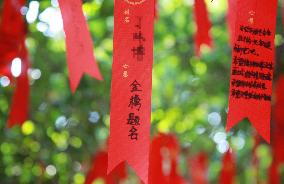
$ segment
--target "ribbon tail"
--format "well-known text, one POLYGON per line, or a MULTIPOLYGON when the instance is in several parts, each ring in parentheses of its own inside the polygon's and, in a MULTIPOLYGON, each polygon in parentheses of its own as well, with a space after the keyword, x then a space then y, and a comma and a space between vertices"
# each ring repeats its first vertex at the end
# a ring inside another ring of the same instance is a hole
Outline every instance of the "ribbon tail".
POLYGON ((264 114, 256 114, 252 115, 249 117, 248 118, 257 131, 266 142, 268 143, 272 142, 270 140, 270 109, 269 107, 269 112, 267 112, 264 114), (258 117, 263 116, 260 118, 258 117))
MULTIPOLYGON (((128 164, 134 171, 137 175, 143 182, 144 184, 148 184, 148 176, 149 160, 148 162, 149 157, 147 152, 145 148, 145 151, 142 150, 141 152, 137 153, 131 157, 127 158, 118 157, 118 156, 122 154, 116 154, 117 156, 117 157, 109 156, 111 155, 109 153, 108 156, 108 165, 107 174, 110 174, 117 166, 123 162, 127 162, 128 164)), ((133 154, 135 154, 134 152, 133 154)))
POLYGON ((85 17, 82 10, 82 4, 81 0, 59 0, 59 4, 63 20, 64 29, 66 37, 66 41, 67 59, 69 71, 71 91, 74 93, 79 85, 81 77, 85 73, 99 80, 102 80, 102 76, 97 65, 96 60, 94 56, 93 49, 94 51, 92 40, 85 17))
POLYGON ((29 105, 29 82, 27 72, 26 70, 23 75, 21 75, 17 78, 16 87, 12 100, 12 104, 10 109, 11 109, 9 114, 8 121, 8 127, 10 128, 18 124, 21 125, 23 124, 26 119, 27 121, 29 105))
POLYGON ((79 61, 70 61, 74 59, 70 59, 68 62, 71 64, 68 64, 70 76, 69 75, 70 86, 72 93, 75 93, 76 90, 80 82, 80 81, 84 74, 87 74, 97 79, 98 80, 103 80, 103 79, 97 64, 95 61, 94 55, 93 57, 90 57, 88 61, 87 59, 84 64, 78 67, 75 65, 78 65, 73 63, 79 61))
POLYGON ((127 160, 127 162, 135 172, 138 176, 143 182, 144 184, 148 184, 148 170, 149 164, 148 159, 144 158, 145 159, 139 159, 139 161, 134 159, 131 159, 127 160))
POLYGON ((248 118, 251 123, 257 131, 262 137, 266 142, 270 143, 270 118, 271 112, 270 103, 265 103, 263 104, 254 105, 246 106, 234 105, 230 106, 229 112, 227 120, 226 131, 230 131, 231 127, 232 128, 245 118, 248 118))

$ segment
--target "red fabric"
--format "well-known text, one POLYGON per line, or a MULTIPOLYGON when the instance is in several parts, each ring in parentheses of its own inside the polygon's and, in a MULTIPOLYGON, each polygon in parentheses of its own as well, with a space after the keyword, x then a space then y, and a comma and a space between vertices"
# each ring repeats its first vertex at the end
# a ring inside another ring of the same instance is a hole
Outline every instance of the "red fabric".
POLYGON ((0 27, 0 68, 2 68, 9 64, 14 58, 18 56, 21 51, 23 45, 22 44, 25 38, 26 32, 27 32, 25 23, 23 17, 20 12, 21 7, 25 5, 25 0, 4 0, 3 3, 2 13, 0 27))
POLYGON ((2 17, 0 27, 0 75, 4 75, 9 77, 12 81, 12 76, 10 70, 10 65, 12 60, 17 57, 21 58, 22 62, 22 69, 21 74, 16 80, 15 86, 15 90, 12 101, 8 118, 8 128, 18 124, 22 124, 26 120, 28 116, 29 100, 29 82, 27 73, 29 66, 28 58, 28 54, 24 44, 27 32, 26 25, 24 18, 20 12, 21 8, 25 5, 26 1, 24 0, 4 0, 3 5, 2 17))
POLYGON ((154 22, 154 1, 132 0, 127 1, 115 0, 114 23, 114 47, 112 79, 111 96, 110 129, 108 173, 121 162, 127 161, 142 181, 143 180, 147 184, 148 178, 149 150, 150 140, 151 95, 152 87, 153 42, 154 22))
POLYGON ((189 159, 188 161, 189 171, 189 175, 191 178, 192 184, 208 184, 208 156, 204 153, 200 153, 194 157, 189 159))
POLYGON ((84 73, 86 73, 98 79, 98 80, 102 80, 102 77, 96 62, 93 51, 93 45, 92 41, 82 9, 82 0, 59 0, 59 3, 62 15, 65 33, 66 34, 67 62, 68 62, 69 74, 71 91, 74 93, 79 85, 80 80, 84 73))
POLYGON ((154 16, 157 21, 159 18, 159 9, 158 0, 154 0, 155 4, 154 9, 154 16))
POLYGON ((236 21, 236 17, 237 11, 236 13, 237 0, 228 0, 228 5, 227 22, 228 26, 229 34, 230 37, 229 37, 231 45, 233 46, 234 41, 235 25, 236 21))
POLYGON ((278 169, 279 169, 279 165, 275 162, 274 161, 270 167, 269 172, 269 184, 281 184, 280 181, 280 175, 278 169))
POLYGON ((238 0, 237 5, 237 14, 234 44, 233 49, 232 70, 231 74, 229 108, 227 124, 227 129, 228 131, 240 121, 245 118, 248 118, 252 124, 263 138, 268 142, 270 142, 270 131, 271 101, 274 57, 275 49, 274 43, 277 5, 277 0, 265 1, 267 0, 253 0, 249 1, 243 0, 238 0), (264 69, 260 64, 262 62, 266 63, 264 69))
POLYGON ((229 152, 225 153, 222 162, 222 167, 220 173, 219 180, 219 184, 234 184, 235 182, 236 168, 234 156, 232 152, 231 151, 227 151, 229 152))
POLYGON ((277 83, 276 90, 276 98, 274 110, 274 116, 276 124, 276 126, 279 130, 279 128, 283 130, 284 128, 284 115, 283 117, 284 111, 284 75, 282 75, 279 79, 277 83))
POLYGON ((214 46, 213 45, 212 39, 210 35, 211 24, 210 20, 208 16, 208 13, 205 2, 204 0, 195 0, 194 7, 194 14, 197 30, 196 29, 195 40, 195 54, 198 56, 200 56, 200 49, 202 44, 205 44, 209 46, 210 47, 214 46))
POLYGON ((97 152, 93 159, 92 167, 90 169, 86 177, 85 184, 92 184, 96 179, 100 178, 104 180, 106 184, 117 184, 121 181, 127 178, 127 170, 126 165, 127 164, 123 163, 118 166, 108 175, 107 174, 107 167, 108 157, 107 152, 103 151, 98 151, 100 152, 97 152))
POLYGON ((11 104, 9 116, 8 121, 8 127, 12 127, 15 125, 19 124, 23 124, 26 119, 27 121, 28 116, 29 106, 29 97, 30 91, 28 75, 29 62, 28 59, 27 52, 24 46, 21 54, 22 64, 22 71, 21 75, 17 78, 16 77, 16 82, 14 94, 12 100, 12 104, 11 104))
POLYGON ((155 184, 159 183, 168 184, 184 184, 185 182, 183 178, 178 174, 177 163, 178 163, 179 147, 178 141, 174 135, 158 134, 152 141, 150 152, 149 178, 149 184, 155 184))
POLYGON ((258 134, 254 136, 254 145, 252 149, 252 166, 255 172, 256 172, 256 176, 255 181, 257 183, 261 182, 259 181, 260 179, 259 174, 260 174, 259 172, 260 168, 259 163, 259 159, 257 155, 257 149, 260 144, 262 139, 261 138, 258 134))
MULTIPOLYGON (((4 0, 3 3, 2 16, 0 29, 1 35, 1 44, 4 38, 6 42, 7 41, 12 43, 12 44, 8 46, 17 46, 17 44, 13 44, 13 43, 21 41, 25 36, 26 31, 26 26, 22 15, 20 11, 23 6, 25 5, 26 1, 27 0, 4 0), (13 38, 14 39, 9 39, 9 38, 13 38)), ((1 46, 3 46, 2 43, 1 46)))
POLYGON ((257 149, 260 144, 261 140, 261 137, 257 135, 255 136, 254 137, 254 145, 252 151, 252 162, 255 168, 257 169, 258 167, 259 161, 257 157, 257 152, 256 154, 257 149))
POLYGON ((279 79, 276 86, 276 93, 275 104, 273 110, 273 118, 272 118, 274 123, 272 127, 272 145, 271 143, 272 148, 273 162, 270 168, 269 174, 270 176, 270 184, 280 184, 280 175, 279 171, 280 169, 280 165, 284 164, 284 136, 283 132, 284 128, 284 120, 283 115, 284 111, 284 77, 282 74, 279 79))

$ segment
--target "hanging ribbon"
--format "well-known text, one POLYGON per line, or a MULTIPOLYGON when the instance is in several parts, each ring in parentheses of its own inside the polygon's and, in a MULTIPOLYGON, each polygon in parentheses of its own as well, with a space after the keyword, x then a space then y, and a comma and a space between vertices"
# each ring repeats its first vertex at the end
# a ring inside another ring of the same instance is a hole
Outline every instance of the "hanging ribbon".
POLYGON ((188 161, 189 171, 190 171, 189 174, 191 178, 192 184, 208 184, 208 158, 207 154, 203 153, 200 153, 194 157, 189 159, 188 161))
POLYGON ((213 47, 213 42, 210 34, 211 24, 210 19, 209 21, 208 13, 205 1, 203 0, 195 0, 194 7, 194 14, 197 30, 196 29, 195 40, 195 54, 198 56, 200 56, 201 52, 201 45, 204 44, 208 45, 209 47, 213 47))
POLYGON ((253 173, 256 174, 252 177, 252 181, 251 182, 257 183, 261 183, 260 179, 261 177, 259 176, 260 172, 259 173, 260 166, 259 168, 260 164, 260 161, 257 154, 257 148, 258 148, 260 144, 262 139, 261 138, 257 133, 253 138, 254 140, 254 144, 252 150, 252 168, 255 172, 253 173))
POLYGON ((22 70, 20 75, 16 80, 15 91, 13 97, 9 115, 8 122, 8 127, 11 127, 17 124, 23 124, 24 121, 27 120, 28 116, 29 104, 29 97, 30 91, 28 73, 29 64, 27 51, 26 50, 24 46, 23 47, 21 55, 22 63, 21 70, 22 70))
POLYGON ((227 132, 240 121, 247 117, 263 138, 268 142, 270 142, 270 120, 271 106, 272 82, 273 76, 274 54, 275 49, 274 42, 277 5, 277 0, 265 1, 267 0, 253 0, 249 1, 243 0, 238 0, 237 5, 237 14, 234 40, 232 66, 230 88, 229 108, 227 124, 227 132))
POLYGON ((272 118, 274 123, 272 127, 272 152, 273 160, 272 164, 270 168, 270 183, 273 184, 279 184, 281 183, 280 176, 280 166, 284 164, 284 146, 283 148, 284 141, 284 137, 283 133, 284 127, 284 116, 283 118, 284 110, 284 76, 282 75, 277 82, 275 100, 275 104, 273 110, 273 118, 272 118))
POLYGON ((99 80, 102 80, 102 77, 96 62, 93 51, 93 45, 91 37, 82 9, 82 0, 59 0, 59 5, 61 10, 66 38, 67 59, 69 72, 70 84, 71 90, 74 94, 80 82, 80 80, 84 73, 88 74, 93 77, 99 80))
POLYGON ((280 180, 279 165, 274 161, 273 161, 269 169, 269 184, 281 184, 280 180))
POLYGON ((123 180, 127 178, 127 171, 126 164, 124 163, 119 164, 108 176, 107 174, 107 170, 108 156, 107 152, 103 151, 98 151, 100 152, 97 152, 93 159, 93 162, 91 167, 86 177, 85 184, 92 184, 95 180, 100 178, 104 180, 106 184, 117 184, 121 182, 123 180))
POLYGON ((126 160, 145 184, 148 180, 149 148, 150 140, 151 93, 152 87, 153 42, 154 16, 154 0, 115 0, 114 21, 114 46, 113 67, 112 78, 111 101, 110 124, 109 155, 108 172, 112 171, 115 166, 126 160))
POLYGON ((26 1, 24 0, 5 0, 3 3, 3 7, 2 18, 0 26, 0 74, 7 76, 12 80, 11 67, 11 61, 17 57, 21 59, 21 74, 16 79, 15 86, 15 90, 12 101, 8 118, 8 128, 18 124, 22 124, 26 120, 28 116, 29 100, 29 89, 28 70, 29 66, 28 55, 25 45, 25 40, 27 31, 26 24, 23 17, 21 13, 21 8, 25 5, 26 1))
POLYGON ((158 20, 159 18, 159 9, 158 0, 154 0, 155 3, 154 8, 154 14, 155 20, 158 20))
POLYGON ((219 184, 234 184, 235 177, 236 171, 235 161, 233 153, 230 151, 229 151, 225 153, 223 157, 222 166, 220 173, 219 180, 219 184))
POLYGON ((227 19, 227 22, 229 33, 230 44, 233 46, 234 42, 235 29, 236 17, 237 12, 236 11, 237 1, 239 0, 228 0, 228 11, 226 19, 227 19))
POLYGON ((179 147, 178 141, 174 135, 158 134, 152 141, 150 150, 150 154, 149 177, 149 184, 155 184, 159 183, 168 184, 184 184, 185 182, 182 177, 178 174, 177 163, 178 163, 179 147))
MULTIPOLYGON (((0 27, 0 64, 1 70, 4 70, 4 68, 8 68, 14 58, 19 57, 21 51, 24 46, 23 44, 25 39, 27 30, 24 18, 21 13, 21 9, 25 4, 26 0, 4 0, 3 3, 2 13, 0 27)), ((11 72, 7 72, 5 73, 9 73, 11 72)))

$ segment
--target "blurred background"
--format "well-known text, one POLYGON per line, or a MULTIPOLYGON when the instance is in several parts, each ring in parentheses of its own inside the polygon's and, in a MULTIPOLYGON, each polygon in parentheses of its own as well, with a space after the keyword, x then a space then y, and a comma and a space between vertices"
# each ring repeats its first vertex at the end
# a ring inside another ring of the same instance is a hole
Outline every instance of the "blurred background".
MULTIPOLYGON (((65 52, 65 44, 62 20, 57 0, 29 0, 22 10, 28 24, 28 35, 26 42, 31 62, 29 73, 31 92, 29 118, 22 127, 16 126, 9 130, 6 126, 9 109, 14 87, 4 75, 0 77, 0 183, 6 184, 55 183, 61 184, 70 183, 79 184, 84 183, 88 171, 92 164, 93 155, 98 151, 107 149, 106 143, 109 133, 109 122, 111 71, 112 62, 113 10, 113 0, 84 0, 83 10, 88 22, 90 31, 93 39, 95 55, 104 79, 100 82, 88 76, 84 76, 77 91, 73 96, 70 92, 65 52)), ((193 36, 196 30, 193 14, 193 0, 159 0, 159 18, 155 24, 155 42, 154 55, 151 136, 155 136, 158 132, 175 134, 180 145, 180 152, 178 158, 178 170, 185 180, 190 181, 190 172, 187 162, 189 158, 202 152, 208 154, 208 177, 209 183, 219 183, 219 176, 222 165, 222 156, 229 150, 234 151, 237 162, 235 184, 262 184, 269 183, 269 169, 273 159, 271 147, 262 140, 256 145, 256 132, 249 122, 245 120, 228 133, 225 132, 229 89, 229 81, 231 61, 231 51, 226 20, 227 8, 227 0, 207 0, 207 6, 212 24, 211 34, 214 40, 214 49, 202 46, 202 57, 196 57, 194 53, 194 43, 193 36), (254 159, 258 160, 256 165, 254 159)), ((277 33, 275 41, 277 48, 277 61, 275 73, 276 82, 283 70, 284 49, 283 40, 282 7, 280 2, 277 21, 277 33)), ((138 183, 138 177, 129 169, 130 174, 121 184, 133 184, 138 183)), ((93 183, 102 184, 103 180, 99 179, 93 183)), ((282 183, 284 183, 284 169, 282 169, 282 183)))

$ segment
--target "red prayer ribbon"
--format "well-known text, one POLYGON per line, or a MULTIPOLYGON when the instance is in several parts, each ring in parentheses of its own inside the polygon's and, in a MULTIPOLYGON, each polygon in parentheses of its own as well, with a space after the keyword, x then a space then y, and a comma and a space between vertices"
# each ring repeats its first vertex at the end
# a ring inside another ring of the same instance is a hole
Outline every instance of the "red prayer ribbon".
POLYGON ((13 97, 7 122, 9 127, 19 124, 21 125, 28 117, 29 99, 29 89, 28 70, 29 66, 28 55, 24 42, 25 42, 26 34, 27 30, 25 21, 21 13, 21 8, 25 5, 26 1, 24 0, 5 0, 3 3, 3 7, 2 18, 0 26, 0 75, 4 75, 8 77, 12 80, 11 70, 10 65, 13 59, 17 57, 21 58, 21 72, 20 76, 16 80, 15 87, 15 91, 13 97))
POLYGON ((159 183, 168 184, 185 184, 185 182, 183 178, 179 175, 177 167, 178 161, 179 152, 180 150, 177 138, 173 135, 169 134, 159 134, 152 140, 151 149, 150 147, 150 152, 149 179, 149 184, 155 184, 159 183))
POLYGON ((28 116, 29 106, 29 97, 30 91, 28 75, 28 70, 29 66, 28 55, 26 49, 23 47, 21 60, 22 58, 22 68, 21 75, 17 78, 16 79, 15 91, 12 100, 12 104, 11 104, 9 116, 8 121, 8 127, 12 127, 17 124, 23 124, 26 119, 27 121, 28 116))
POLYGON ((92 184, 96 179, 101 178, 105 181, 106 184, 117 184, 121 181, 127 178, 127 171, 126 164, 124 163, 122 163, 115 168, 108 176, 107 174, 107 170, 108 156, 107 152, 103 151, 100 151, 95 154, 92 165, 86 177, 85 184, 92 184))
POLYGON ((197 30, 195 36, 195 54, 199 57, 201 53, 200 49, 202 44, 205 44, 211 47, 213 46, 213 42, 210 34, 211 24, 208 14, 208 13, 205 1, 203 0, 195 0, 194 7, 194 14, 197 30))
POLYGON ((189 174, 191 177, 192 184, 208 184, 208 158, 207 154, 203 153, 200 153, 194 157, 189 159, 188 161, 189 171, 190 171, 189 174))
POLYGON ((236 17, 237 11, 236 13, 237 0, 228 0, 228 6, 227 21, 229 33, 231 46, 232 45, 234 44, 234 39, 235 25, 236 17))
POLYGON ((154 16, 157 21, 159 18, 159 9, 158 0, 154 0, 155 4, 154 9, 154 16))
POLYGON ((150 139, 151 94, 152 88, 153 41, 154 23, 154 0, 115 0, 114 21, 114 46, 113 67, 112 78, 111 101, 110 124, 109 155, 108 172, 112 171, 119 163, 127 161, 144 183, 148 182, 149 149, 150 139))
POLYGON ((283 134, 284 126, 284 77, 282 74, 279 79, 277 83, 276 90, 276 96, 273 114, 273 121, 274 123, 272 127, 272 152, 273 160, 272 164, 270 168, 270 183, 273 184, 279 184, 281 183, 280 179, 280 175, 279 170, 280 172, 280 166, 284 164, 284 146, 283 148, 284 142, 284 136, 283 134))
POLYGON ((224 154, 222 162, 222 167, 220 173, 219 180, 219 184, 234 184, 235 180, 236 168, 234 156, 232 152, 230 151, 229 151, 224 154))
POLYGON ((93 77, 99 80, 102 80, 102 77, 96 62, 93 51, 93 45, 91 37, 82 9, 82 0, 59 0, 59 5, 61 10, 63 21, 64 28, 66 36, 67 61, 68 63, 70 83, 71 90, 74 94, 80 82, 80 80, 84 73, 88 74, 93 77))
POLYGON ((231 73, 229 107, 227 126, 228 131, 240 121, 247 117, 262 137, 268 142, 270 142, 270 126, 271 104, 272 85, 275 47, 274 42, 276 20, 277 0, 265 1, 267 0, 253 0, 249 1, 243 0, 238 0, 237 5, 237 12, 233 50, 232 69, 231 73))

